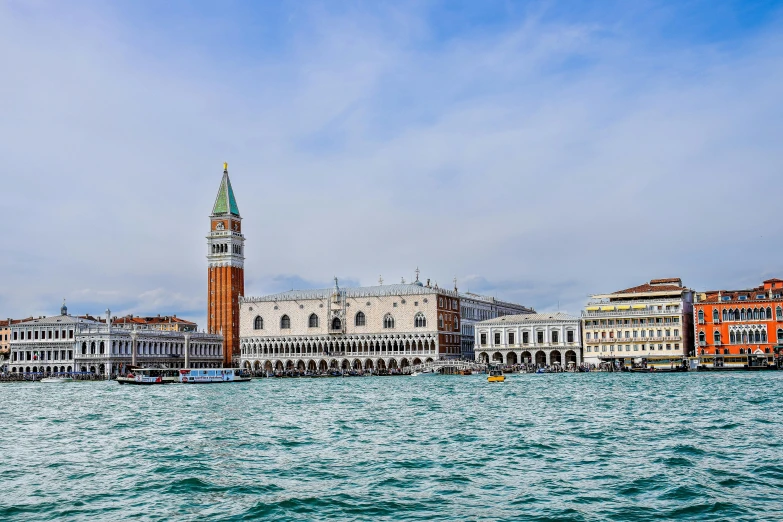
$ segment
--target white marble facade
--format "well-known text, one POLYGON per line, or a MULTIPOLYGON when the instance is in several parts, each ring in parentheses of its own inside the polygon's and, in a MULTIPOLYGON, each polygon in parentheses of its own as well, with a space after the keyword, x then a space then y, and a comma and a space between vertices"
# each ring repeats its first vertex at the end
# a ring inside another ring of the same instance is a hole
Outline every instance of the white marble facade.
POLYGON ((474 349, 477 361, 507 364, 526 364, 538 366, 582 364, 582 353, 580 329, 580 319, 563 313, 556 313, 541 313, 506 316, 480 322, 475 325, 475 345, 474 349))
POLYGON ((456 291, 446 290, 415 283, 341 289, 336 280, 334 289, 294 291, 254 298, 244 297, 240 303, 241 367, 259 371, 275 371, 287 369, 318 371, 341 369, 381 370, 406 367, 442 357, 445 342, 453 345, 456 357, 459 352, 459 297, 456 291))

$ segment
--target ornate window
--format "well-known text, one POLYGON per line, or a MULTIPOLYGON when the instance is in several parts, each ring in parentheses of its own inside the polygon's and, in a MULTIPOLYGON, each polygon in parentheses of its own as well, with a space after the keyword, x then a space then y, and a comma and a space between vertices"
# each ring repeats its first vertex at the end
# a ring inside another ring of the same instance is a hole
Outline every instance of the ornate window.
POLYGON ((766 331, 761 331, 761 342, 767 342, 767 336, 766 331))
POLYGON ((706 342, 706 337, 704 332, 702 331, 703 332, 699 332, 699 341, 702 342, 706 342))
POLYGON ((355 326, 365 326, 366 324, 366 318, 364 313, 360 311, 356 314, 355 319, 355 326))
POLYGON ((414 327, 417 328, 421 328, 426 327, 426 318, 424 314, 420 312, 415 315, 414 322, 414 327))
POLYGON ((776 316, 778 320, 783 319, 783 307, 782 309, 779 305, 777 308, 776 306, 776 316))
POLYGON ((444 327, 444 320, 442 315, 439 315, 438 318, 438 323, 439 329, 443 329, 444 327))
POLYGON ((718 322, 719 320, 719 314, 717 309, 713 309, 713 322, 718 322))
POLYGON ((557 331, 552 331, 552 343, 558 343, 559 341, 559 332, 557 331))
POLYGON ((311 328, 317 328, 319 325, 319 320, 318 316, 314 313, 312 313, 309 317, 308 326, 311 328))
POLYGON ((339 330, 343 327, 341 321, 338 317, 334 317, 332 321, 332 330, 339 330))
POLYGON ((730 343, 733 344, 736 342, 736 338, 735 333, 734 331, 730 331, 730 343))
POLYGON ((698 318, 699 322, 703 322, 704 320, 704 314, 703 310, 699 310, 698 314, 698 318))
POLYGON ((383 322, 383 327, 386 329, 393 329, 395 325, 394 319, 392 315, 387 313, 384 317, 383 322))
POLYGON ((259 330, 263 329, 263 320, 261 316, 256 316, 254 320, 254 328, 255 330, 259 330))
POLYGON ((715 331, 714 334, 714 340, 715 344, 717 344, 721 342, 721 335, 719 331, 715 331))
POLYGON ((569 330, 565 333, 567 333, 567 342, 569 343, 573 343, 574 341, 574 332, 573 330, 569 330))
POLYGON ((727 321, 728 319, 728 312, 725 308, 722 312, 722 315, 723 321, 727 321))
POLYGON ((772 318, 772 311, 770 307, 767 307, 766 310, 766 319, 771 320, 772 318))
POLYGON ((291 327, 290 319, 288 315, 284 315, 281 317, 280 324, 280 328, 283 329, 290 329, 291 327))

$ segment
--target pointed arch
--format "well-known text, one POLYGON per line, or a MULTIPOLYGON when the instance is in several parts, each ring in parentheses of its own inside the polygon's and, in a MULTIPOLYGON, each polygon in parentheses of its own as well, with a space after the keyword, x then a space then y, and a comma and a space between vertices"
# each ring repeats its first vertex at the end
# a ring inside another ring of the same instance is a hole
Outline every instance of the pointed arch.
POLYGON ((356 313, 355 318, 355 326, 366 326, 366 318, 365 314, 361 311, 360 311, 356 313))
POLYGON ((314 313, 313 313, 309 316, 308 323, 308 327, 311 328, 317 328, 319 325, 319 320, 318 316, 314 313))
POLYGON ((417 328, 422 328, 426 327, 426 319, 425 315, 421 312, 419 312, 415 315, 414 320, 414 327, 417 328))
POLYGON ((290 329, 291 327, 290 319, 288 315, 283 315, 280 320, 280 328, 283 329, 290 329))
POLYGON ((259 315, 257 315, 254 320, 253 325, 254 330, 262 330, 263 328, 263 318, 259 315))
POLYGON ((390 313, 388 313, 384 316, 383 323, 383 327, 386 329, 393 329, 395 326, 395 321, 393 317, 390 313))

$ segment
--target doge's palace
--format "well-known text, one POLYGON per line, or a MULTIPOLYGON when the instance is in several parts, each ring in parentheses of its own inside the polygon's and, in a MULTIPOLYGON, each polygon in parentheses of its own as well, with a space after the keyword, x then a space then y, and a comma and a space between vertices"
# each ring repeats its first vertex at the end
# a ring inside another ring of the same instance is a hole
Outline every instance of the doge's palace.
POLYGON ((460 305, 458 292, 425 285, 420 282, 341 289, 336 278, 333 289, 291 291, 260 297, 242 297, 240 303, 241 366, 256 371, 278 371, 282 370, 323 371, 332 369, 383 370, 398 369, 441 358, 455 358, 460 356, 460 305))

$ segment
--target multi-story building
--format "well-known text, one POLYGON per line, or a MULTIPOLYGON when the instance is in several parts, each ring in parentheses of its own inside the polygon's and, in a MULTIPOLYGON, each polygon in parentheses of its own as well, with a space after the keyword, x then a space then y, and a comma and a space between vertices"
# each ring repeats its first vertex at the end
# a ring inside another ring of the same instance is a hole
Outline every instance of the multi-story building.
POLYGON ((755 359, 765 358, 773 364, 776 347, 783 345, 783 279, 769 279, 756 288, 741 290, 719 290, 697 293, 694 306, 697 352, 699 356, 711 356, 710 360, 716 359, 716 366, 720 366, 721 357, 713 356, 751 356, 755 359))
POLYGON ((210 232, 207 238, 208 256, 208 310, 207 331, 212 334, 223 334, 225 341, 223 366, 228 367, 235 366, 233 359, 239 356, 239 297, 244 294, 244 239, 241 226, 241 218, 228 174, 227 164, 224 163, 223 175, 210 220, 210 232))
POLYGON ((582 313, 584 358, 587 363, 597 363, 603 361, 619 360, 629 364, 636 358, 687 356, 693 352, 693 291, 683 286, 680 278, 652 280, 648 283, 609 294, 594 295, 582 313))
POLYGON ((517 304, 498 300, 493 297, 479 295, 474 293, 466 292, 460 293, 461 313, 461 356, 466 359, 474 359, 475 331, 475 323, 504 316, 536 313, 534 309, 517 304))
POLYGON ((0 372, 6 371, 7 366, 7 362, 10 357, 10 351, 11 325, 20 322, 20 320, 14 320, 10 318, 4 321, 0 321, 0 372))
POLYGON ((164 331, 193 332, 197 332, 197 324, 193 322, 180 318, 175 315, 169 316, 162 316, 158 315, 154 317, 145 317, 129 315, 122 317, 112 317, 111 323, 113 327, 139 330, 154 329, 164 331))
POLYGON ((59 316, 43 317, 15 322, 11 325, 9 372, 16 373, 88 372, 108 376, 124 373, 131 367, 190 368, 219 367, 222 363, 222 336, 202 333, 121 328, 111 325, 109 310, 104 320, 88 316, 77 317, 69 315, 64 304, 59 316))
POLYGON ((504 316, 476 323, 475 328, 475 346, 476 360, 485 364, 490 362, 513 365, 518 364, 533 364, 537 366, 558 365, 580 365, 582 361, 582 351, 580 341, 580 319, 560 312, 553 313, 532 313, 504 316))
POLYGON ((267 371, 290 369, 321 371, 332 369, 386 370, 405 367, 441 358, 458 358, 460 354, 460 300, 458 292, 422 284, 418 280, 412 283, 340 289, 336 278, 333 289, 293 291, 258 297, 242 297, 240 305, 241 367, 267 371))

